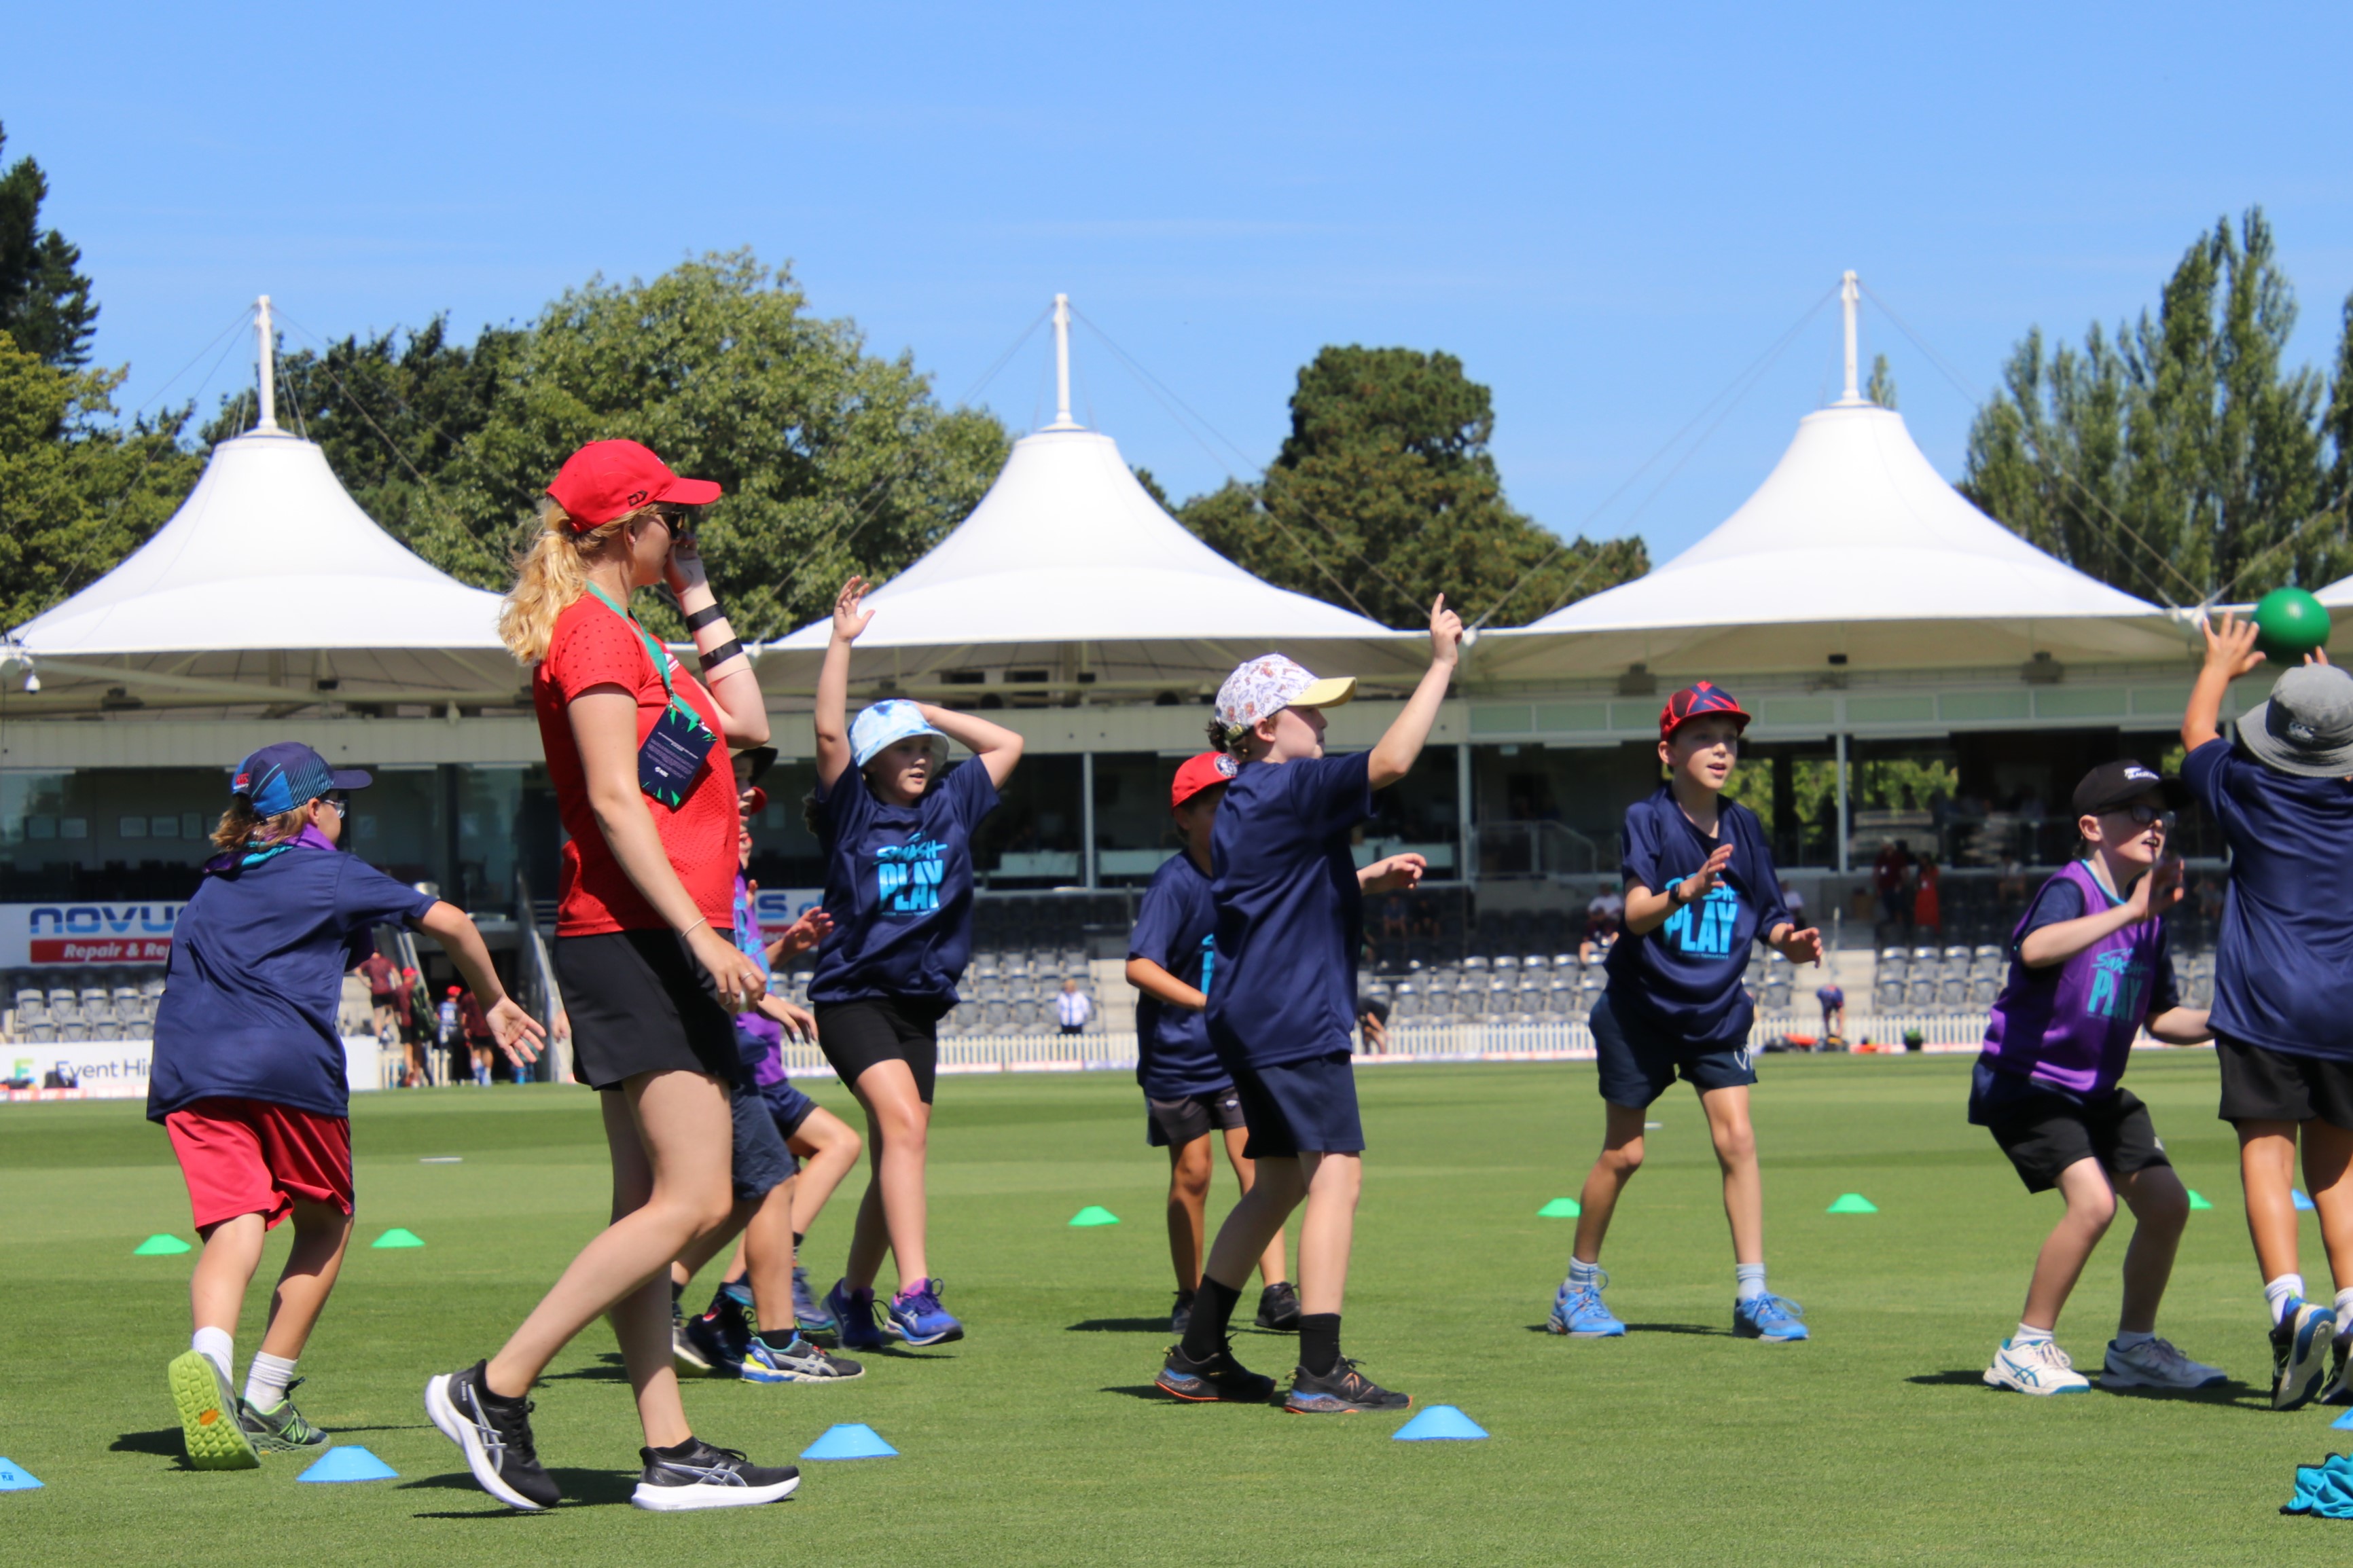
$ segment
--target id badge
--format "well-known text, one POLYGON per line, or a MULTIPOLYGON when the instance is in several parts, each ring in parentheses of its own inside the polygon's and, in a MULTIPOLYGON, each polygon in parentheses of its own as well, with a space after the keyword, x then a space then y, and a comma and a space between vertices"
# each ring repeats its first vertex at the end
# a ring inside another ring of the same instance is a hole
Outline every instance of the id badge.
POLYGON ((640 746, 638 757, 639 782, 643 793, 674 810, 682 804, 717 737, 695 712, 673 700, 640 746))

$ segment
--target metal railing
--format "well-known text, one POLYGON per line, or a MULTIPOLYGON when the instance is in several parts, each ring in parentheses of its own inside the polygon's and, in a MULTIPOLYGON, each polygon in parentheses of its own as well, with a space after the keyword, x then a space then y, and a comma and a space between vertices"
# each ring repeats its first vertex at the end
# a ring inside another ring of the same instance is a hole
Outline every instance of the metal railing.
POLYGON ((515 907, 522 917, 518 922, 517 938, 518 1001, 547 1029, 548 1042, 530 1076, 536 1081, 571 1081, 569 1038, 558 1041, 555 1025, 564 1009, 561 992, 552 969, 552 960, 527 878, 519 867, 514 873, 515 907))

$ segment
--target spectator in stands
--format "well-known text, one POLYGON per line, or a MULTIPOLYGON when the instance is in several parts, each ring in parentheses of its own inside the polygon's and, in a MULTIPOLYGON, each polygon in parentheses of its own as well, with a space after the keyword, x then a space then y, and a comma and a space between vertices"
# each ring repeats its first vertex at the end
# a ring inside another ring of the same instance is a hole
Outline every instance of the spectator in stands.
POLYGON ((2201 917, 2209 921, 2219 921, 2222 912, 2224 899, 2223 889, 2211 875, 2202 876, 2197 887, 2198 908, 2201 917))
POLYGON ((1611 913, 1588 916, 1588 924, 1577 949, 1580 966, 1589 968, 1602 959, 1618 939, 1620 930, 1619 918, 1611 913))
POLYGON ((368 983, 371 995, 373 1028, 381 1041, 389 1037, 396 1040, 397 1020, 394 999, 399 984, 398 970, 381 951, 372 947, 368 957, 359 966, 358 972, 368 983))
POLYGON ((1624 905, 1622 894, 1616 889, 1605 885, 1587 905, 1588 930, 1592 931, 1605 921, 1613 931, 1622 919, 1624 905))
POLYGON ((459 1021, 471 1058, 472 1080, 478 1088, 491 1086, 494 1044, 485 1015, 474 994, 470 990, 461 994, 459 1005, 459 1021))
POLYGON ((1785 880, 1778 885, 1785 909, 1788 911, 1792 920, 1802 924, 1805 911, 1805 900, 1802 895, 1785 880))
POLYGON ((1389 1005, 1377 996, 1359 995, 1356 1006, 1359 1028, 1365 1049, 1371 1054, 1386 1054, 1388 1049, 1386 1028, 1390 1011, 1389 1005))
POLYGON ((422 994, 420 977, 415 968, 404 967, 399 971, 399 980, 393 1000, 399 1037, 406 1057, 404 1087, 424 1087, 427 1082, 425 1046, 426 1029, 416 1005, 422 994))
POLYGON ((1940 871, 1933 857, 1922 857, 1915 871, 1916 887, 1914 892, 1913 919, 1917 930, 1933 941, 1941 935, 1940 871))
POLYGON ((1845 1033, 1845 998, 1841 987, 1833 982, 1825 984, 1818 988, 1816 994, 1821 1012, 1821 1031, 1825 1042, 1833 1039, 1842 1039, 1845 1033))
POLYGON ((1881 901, 1883 921, 1899 929, 1908 924, 1913 906, 1906 897, 1906 874, 1912 863, 1906 842, 1900 839, 1883 845, 1874 863, 1873 880, 1881 901))
POLYGON ((2006 907, 2023 901, 2029 894, 2029 884, 2023 865, 2020 860, 2013 858, 2006 861, 1996 887, 1997 900, 2006 907))
POLYGON ((1082 1034, 1092 1012, 1092 1002, 1074 977, 1065 977, 1060 994, 1055 999, 1060 1033, 1068 1037, 1082 1034))

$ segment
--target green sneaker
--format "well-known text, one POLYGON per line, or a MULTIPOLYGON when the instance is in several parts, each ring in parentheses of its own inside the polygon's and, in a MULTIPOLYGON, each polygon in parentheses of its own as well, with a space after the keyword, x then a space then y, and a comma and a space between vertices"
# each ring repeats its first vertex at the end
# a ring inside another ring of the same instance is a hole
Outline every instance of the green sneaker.
POLYGON ((183 1428, 185 1450, 190 1467, 198 1469, 241 1469, 259 1468, 259 1456, 237 1415, 238 1400, 233 1388, 213 1362, 202 1352, 191 1350, 172 1360, 166 1373, 172 1399, 183 1428))
POLYGON ((280 1401, 268 1411, 260 1410, 240 1396, 237 1404, 238 1420, 256 1448, 277 1452, 316 1452, 332 1446, 332 1436, 310 1424, 292 1405, 290 1393, 305 1380, 299 1378, 290 1381, 280 1401))

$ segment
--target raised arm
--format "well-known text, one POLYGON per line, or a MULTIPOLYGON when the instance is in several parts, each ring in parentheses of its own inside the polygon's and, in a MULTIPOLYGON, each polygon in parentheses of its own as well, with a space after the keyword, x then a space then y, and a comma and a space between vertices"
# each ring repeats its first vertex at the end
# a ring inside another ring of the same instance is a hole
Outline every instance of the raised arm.
POLYGON ((1022 754, 1024 739, 1018 732, 958 710, 918 704, 924 721, 972 752, 987 772, 994 785, 1002 788, 1022 754))
POLYGON ((1446 608, 1442 594, 1434 601, 1430 616, 1431 663, 1407 703, 1368 757, 1369 785, 1375 791, 1403 779, 1423 749, 1457 668, 1463 628, 1459 616, 1446 608))
POLYGON ((2120 929, 2165 914, 2180 903, 2184 896, 2182 859, 2168 855, 2137 882, 2128 897, 2106 910, 2043 926, 2031 932, 2019 946, 2020 960, 2029 968, 2045 968, 2065 962, 2120 929))
POLYGON ((2205 658, 2187 703, 2180 732, 2185 747, 2191 750, 2220 737, 2219 715, 2231 681, 2261 667, 2265 657, 2254 647, 2258 628, 2251 622, 2239 622, 2233 613, 2225 612, 2219 627, 2204 618, 2200 622, 2205 643, 2205 658))
POLYGON ((870 585, 864 578, 853 575, 845 583, 837 598, 830 637, 817 683, 813 715, 818 781, 829 793, 851 764, 853 755, 849 742, 848 692, 852 645, 872 619, 873 612, 863 608, 862 600, 870 585))
POLYGON ((1662 891, 1654 891, 1643 883, 1629 880, 1624 892, 1625 906, 1621 919, 1623 929, 1630 934, 1646 934, 1663 926, 1675 910, 1705 898, 1715 881, 1733 858, 1734 847, 1725 843, 1714 850, 1699 870, 1679 880, 1662 891))
POLYGON ((765 705, 751 661, 718 605, 691 536, 677 537, 664 568, 668 584, 688 619, 702 664, 701 677, 721 711, 724 737, 731 749, 741 750, 765 745, 770 736, 765 705))

